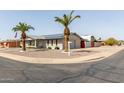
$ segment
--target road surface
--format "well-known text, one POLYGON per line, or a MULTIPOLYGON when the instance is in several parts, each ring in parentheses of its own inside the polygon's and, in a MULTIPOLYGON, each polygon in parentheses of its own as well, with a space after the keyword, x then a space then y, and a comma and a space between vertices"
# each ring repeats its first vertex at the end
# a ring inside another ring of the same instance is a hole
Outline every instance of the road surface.
POLYGON ((19 62, 12 60, 0 57, 0 82, 15 83, 33 83, 31 82, 38 83, 63 83, 61 82, 66 83, 106 83, 106 82, 110 83, 111 82, 115 83, 124 82, 124 50, 123 50, 119 52, 110 57, 103 60, 94 62, 86 63, 71 64, 55 65, 36 64, 27 63, 23 62, 19 62))

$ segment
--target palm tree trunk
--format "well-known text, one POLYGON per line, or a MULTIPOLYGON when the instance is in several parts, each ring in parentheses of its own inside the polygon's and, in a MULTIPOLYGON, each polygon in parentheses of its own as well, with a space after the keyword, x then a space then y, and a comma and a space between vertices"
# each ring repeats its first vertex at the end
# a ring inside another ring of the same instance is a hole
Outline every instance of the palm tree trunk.
POLYGON ((25 51, 26 51, 25 39, 24 37, 22 40, 22 50, 25 51))
POLYGON ((66 35, 64 35, 64 51, 67 52, 68 52, 68 39, 67 41, 68 36, 66 35))
POLYGON ((25 45, 26 39, 26 33, 24 32, 22 32, 22 50, 25 51, 26 51, 26 43, 25 45))
POLYGON ((65 27, 64 32, 64 51, 67 52, 68 52, 68 44, 70 33, 70 31, 68 27, 65 27))

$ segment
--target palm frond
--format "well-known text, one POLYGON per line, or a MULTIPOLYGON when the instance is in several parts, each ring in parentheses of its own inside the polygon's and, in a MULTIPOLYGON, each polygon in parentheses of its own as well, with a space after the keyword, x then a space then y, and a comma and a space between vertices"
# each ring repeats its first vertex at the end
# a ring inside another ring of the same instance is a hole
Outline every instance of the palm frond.
POLYGON ((27 31, 31 29, 34 30, 34 26, 33 28, 32 26, 25 23, 18 22, 20 23, 11 29, 13 30, 11 31, 15 31, 13 32, 18 31, 24 32, 27 31))
POLYGON ((66 28, 69 24, 69 20, 67 15, 65 13, 63 16, 66 28))
POLYGON ((66 25, 63 19, 59 18, 60 17, 55 17, 55 21, 62 24, 62 25, 66 26, 66 25))
POLYGON ((36 30, 35 29, 35 28, 30 25, 28 25, 28 29, 36 30))
POLYGON ((80 16, 78 15, 74 17, 70 20, 69 24, 73 21, 78 18, 80 18, 80 16))
POLYGON ((74 12, 74 10, 72 10, 69 16, 69 22, 71 20, 72 16, 72 15, 74 12))
POLYGON ((17 27, 13 27, 12 30, 13 31, 15 32, 19 30, 18 29, 17 27))
POLYGON ((55 21, 60 23, 66 27, 68 27, 68 26, 71 22, 77 18, 81 18, 80 17, 79 15, 73 17, 72 15, 74 11, 70 11, 72 12, 68 15, 64 14, 63 17, 64 18, 55 17, 55 21))

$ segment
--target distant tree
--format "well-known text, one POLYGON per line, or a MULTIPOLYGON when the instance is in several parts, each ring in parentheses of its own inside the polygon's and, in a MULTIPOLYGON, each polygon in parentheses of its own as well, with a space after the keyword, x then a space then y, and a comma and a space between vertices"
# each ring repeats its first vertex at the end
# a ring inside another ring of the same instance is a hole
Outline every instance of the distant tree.
POLYGON ((118 44, 118 40, 115 40, 117 39, 110 37, 112 38, 108 38, 105 42, 106 45, 111 45, 109 46, 117 45, 118 44))
POLYGON ((124 45, 124 40, 120 40, 119 39, 118 44, 123 45, 124 45))

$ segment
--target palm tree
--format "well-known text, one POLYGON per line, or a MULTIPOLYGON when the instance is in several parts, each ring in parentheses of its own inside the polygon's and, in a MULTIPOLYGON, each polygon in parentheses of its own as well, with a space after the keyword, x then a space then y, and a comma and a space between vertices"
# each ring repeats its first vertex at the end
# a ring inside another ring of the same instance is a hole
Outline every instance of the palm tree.
POLYGON ((79 15, 73 16, 72 15, 74 11, 70 11, 72 12, 68 15, 64 14, 63 17, 64 18, 55 17, 55 22, 57 22, 63 25, 64 27, 64 51, 67 52, 68 52, 68 43, 70 35, 70 31, 68 26, 76 19, 81 17, 79 15))
POLYGON ((11 29, 13 30, 11 31, 17 32, 15 31, 20 31, 21 32, 22 46, 22 50, 25 51, 26 51, 26 47, 25 43, 26 37, 26 31, 29 31, 30 29, 34 30, 34 28, 32 26, 25 23, 18 22, 20 23, 11 29))

